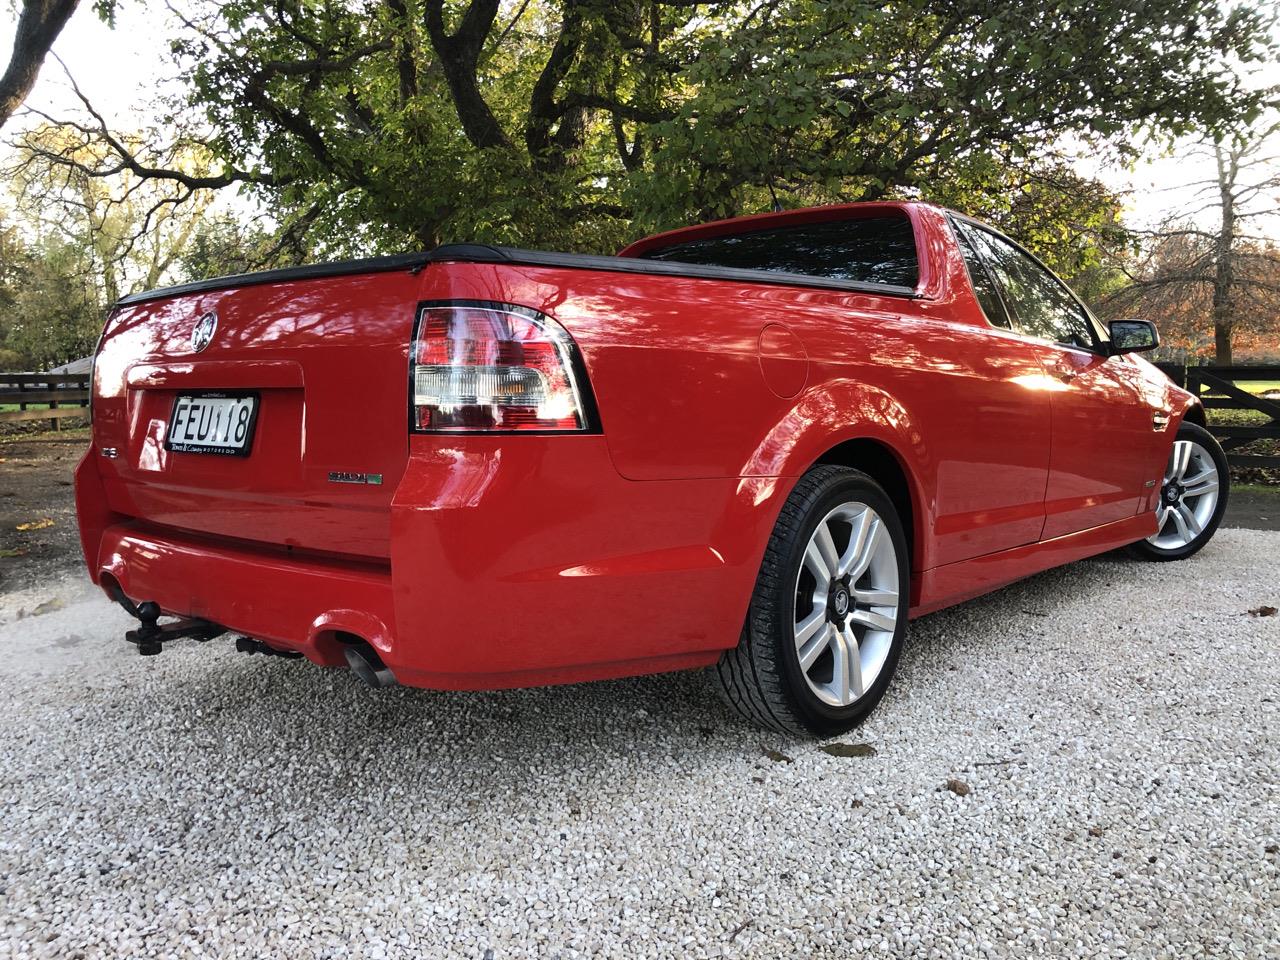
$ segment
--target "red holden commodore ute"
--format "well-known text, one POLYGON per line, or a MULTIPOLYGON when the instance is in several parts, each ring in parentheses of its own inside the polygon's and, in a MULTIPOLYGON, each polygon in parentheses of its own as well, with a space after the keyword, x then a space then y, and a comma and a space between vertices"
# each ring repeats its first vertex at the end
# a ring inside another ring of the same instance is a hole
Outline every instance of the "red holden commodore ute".
POLYGON ((109 318, 94 362, 92 446, 77 469, 76 495, 84 553, 92 579, 140 620, 127 637, 149 655, 174 638, 238 634, 237 648, 349 667, 365 682, 451 689, 519 687, 705 667, 732 707, 770 728, 828 736, 857 724, 880 700, 895 670, 909 620, 1054 566, 1124 546, 1153 561, 1189 557, 1212 537, 1226 505, 1229 473, 1198 402, 1136 354, 1158 345, 1154 327, 1139 320, 1102 325, 1062 282, 1020 246, 981 223, 923 203, 866 203, 739 218, 648 237, 610 258, 456 243, 425 253, 242 275, 157 290, 122 299, 109 318))

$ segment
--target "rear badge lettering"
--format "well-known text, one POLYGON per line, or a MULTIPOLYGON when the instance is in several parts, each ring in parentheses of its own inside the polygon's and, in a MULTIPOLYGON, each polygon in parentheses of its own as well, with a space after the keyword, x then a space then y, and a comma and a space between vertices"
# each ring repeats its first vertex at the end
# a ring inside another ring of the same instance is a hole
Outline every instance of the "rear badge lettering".
POLYGON ((330 471, 328 475, 329 482, 336 483, 371 485, 382 485, 384 475, 376 473, 366 473, 335 471, 330 471))

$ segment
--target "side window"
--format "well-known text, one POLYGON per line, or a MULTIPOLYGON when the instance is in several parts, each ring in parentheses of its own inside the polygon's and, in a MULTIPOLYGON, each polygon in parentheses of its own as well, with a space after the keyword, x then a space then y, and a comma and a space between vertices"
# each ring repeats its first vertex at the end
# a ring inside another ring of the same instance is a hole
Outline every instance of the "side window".
POLYGON ((646 259, 682 263, 758 270, 914 288, 918 278, 918 262, 913 228, 909 219, 901 213, 858 217, 693 240, 664 247, 642 255, 646 259))
POLYGON ((1029 335, 1058 343, 1090 349, 1096 344, 1089 318, 1062 283, 1030 257, 1007 241, 984 230, 972 230, 971 237, 980 248, 998 284, 1020 330, 1029 335))
POLYGON ((953 232, 958 242, 975 295, 986 317, 992 325, 1008 329, 1012 326, 1006 310, 989 272, 979 256, 971 234, 975 230, 960 221, 952 221, 953 232))

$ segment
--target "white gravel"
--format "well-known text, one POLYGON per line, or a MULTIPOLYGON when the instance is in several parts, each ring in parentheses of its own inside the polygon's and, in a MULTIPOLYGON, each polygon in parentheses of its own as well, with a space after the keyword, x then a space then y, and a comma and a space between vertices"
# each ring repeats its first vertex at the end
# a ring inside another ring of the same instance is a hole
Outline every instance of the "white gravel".
POLYGON ((119 638, 125 619, 77 583, 0 598, 0 957, 252 956, 257 957, 853 957, 870 950, 893 956, 1270 957, 1280 956, 1280 706, 1280 616, 1252 617, 1247 610, 1280 605, 1280 534, 1226 529, 1202 555, 1184 564, 1142 564, 1112 557, 1078 564, 915 623, 897 683, 871 721, 847 741, 873 744, 875 756, 839 757, 735 723, 694 674, 492 695, 363 690, 347 673, 233 653, 229 641, 176 646, 159 658, 139 659, 119 638), (18 612, 57 597, 66 605, 18 620, 18 612), (963 797, 942 786, 951 778, 972 789, 963 797))

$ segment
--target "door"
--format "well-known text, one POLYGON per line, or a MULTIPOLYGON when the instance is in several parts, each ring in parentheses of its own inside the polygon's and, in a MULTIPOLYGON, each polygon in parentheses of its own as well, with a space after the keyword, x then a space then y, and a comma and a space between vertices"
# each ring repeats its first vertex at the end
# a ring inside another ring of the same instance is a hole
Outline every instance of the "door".
POLYGON ((1136 379, 1140 374, 1125 356, 1107 356, 1098 326, 1066 286, 1033 257, 1003 237, 966 223, 961 226, 980 251, 1017 331, 1029 340, 1044 370, 1052 411, 1051 455, 1045 501, 1045 525, 1040 539, 1049 539, 1136 515, 1148 474, 1154 411, 1147 403, 1136 379))
POLYGON ((933 439, 936 478, 933 564, 944 565, 1037 542, 1044 527, 1044 497, 1050 458, 1051 411, 1049 399, 1042 387, 1044 376, 1034 349, 1014 330, 994 284, 976 249, 958 229, 955 234, 976 304, 952 303, 952 308, 966 312, 979 311, 987 324, 966 322, 932 328, 927 345, 938 352, 936 364, 912 363, 911 382, 924 386, 925 419, 938 428, 933 439))

